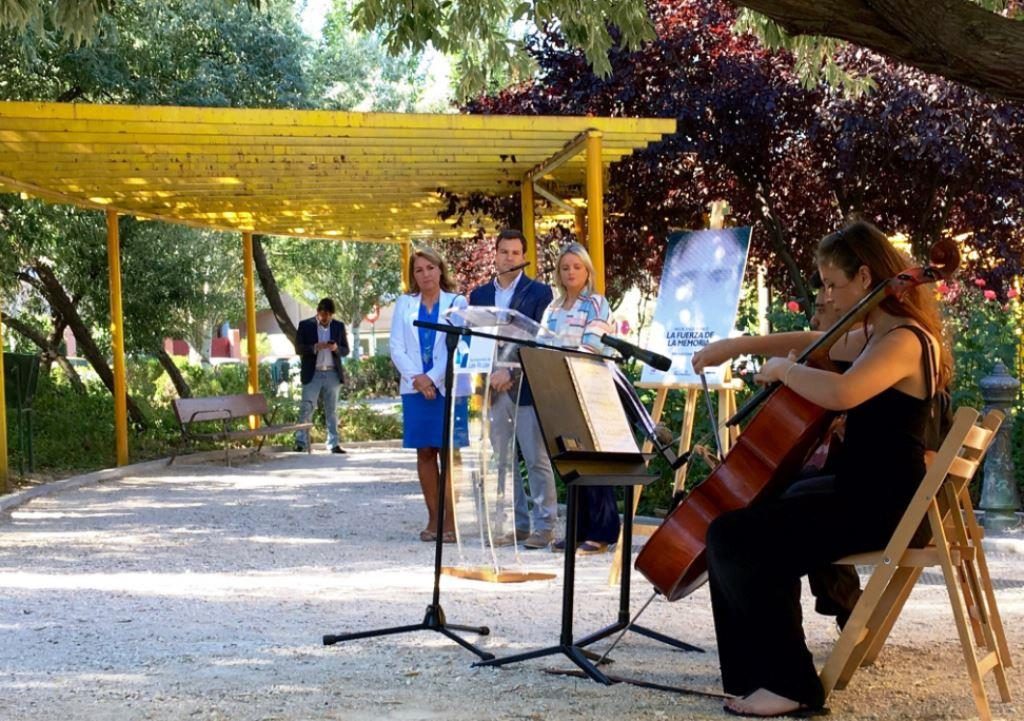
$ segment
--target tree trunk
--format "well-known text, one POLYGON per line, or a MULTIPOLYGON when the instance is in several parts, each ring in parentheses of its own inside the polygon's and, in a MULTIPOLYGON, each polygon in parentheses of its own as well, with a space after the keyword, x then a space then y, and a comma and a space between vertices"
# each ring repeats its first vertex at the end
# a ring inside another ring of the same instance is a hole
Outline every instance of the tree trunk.
POLYGON ((354 322, 350 320, 348 328, 350 339, 350 355, 352 359, 356 360, 361 357, 360 340, 360 324, 358 320, 354 322))
POLYGON ((191 391, 189 386, 183 375, 171 356, 167 352, 161 345, 156 351, 156 356, 161 365, 167 373, 178 394, 179 398, 187 398, 191 397, 191 391))
MULTIPOLYGON (((73 302, 56 276, 48 266, 42 263, 31 266, 38 279, 37 287, 50 305, 65 321, 74 334, 83 354, 109 390, 114 394, 114 375, 108 363, 96 344, 73 302)), ((126 394, 128 412, 136 426, 144 429, 147 425, 146 418, 130 394, 126 394)))
POLYGON ((810 291, 795 259, 790 251, 784 235, 784 230, 780 222, 770 210, 766 201, 761 197, 761 204, 765 211, 761 215, 770 232, 769 236, 775 250, 786 267, 792 279, 798 294, 804 301, 804 311, 808 321, 813 313, 813 299, 810 295, 810 291))
POLYGON ((50 349, 44 354, 42 370, 40 371, 48 375, 52 365, 62 354, 60 352, 60 344, 63 338, 63 334, 67 326, 66 322, 59 316, 55 314, 52 317, 52 322, 53 328, 47 341, 50 349))
POLYGON ((68 362, 67 358, 59 353, 57 348, 50 344, 49 340, 39 331, 16 318, 9 316, 5 316, 4 321, 8 326, 37 345, 43 353, 43 363, 47 359, 58 364, 62 368, 74 390, 82 394, 86 393, 86 389, 80 377, 74 367, 68 362))
POLYGON ((974 88, 982 92, 1015 100, 1024 100, 1024 21, 1009 19, 967 0, 732 0, 733 4, 753 10, 772 19, 791 35, 817 35, 841 39, 873 50, 901 62, 974 88))
POLYGON ((253 252, 255 268, 264 294, 270 305, 275 318, 281 330, 293 345, 296 341, 297 331, 296 326, 292 322, 284 306, 276 280, 269 265, 262 243, 263 235, 253 234, 253 252))

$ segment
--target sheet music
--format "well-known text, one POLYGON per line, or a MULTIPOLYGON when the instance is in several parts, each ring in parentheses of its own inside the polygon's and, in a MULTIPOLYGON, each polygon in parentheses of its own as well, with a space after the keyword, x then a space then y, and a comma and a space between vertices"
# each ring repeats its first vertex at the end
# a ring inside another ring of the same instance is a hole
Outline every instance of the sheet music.
POLYGON ((579 356, 566 356, 566 361, 595 446, 594 450, 601 452, 639 453, 639 449, 619 397, 612 371, 602 359, 592 359, 579 356))

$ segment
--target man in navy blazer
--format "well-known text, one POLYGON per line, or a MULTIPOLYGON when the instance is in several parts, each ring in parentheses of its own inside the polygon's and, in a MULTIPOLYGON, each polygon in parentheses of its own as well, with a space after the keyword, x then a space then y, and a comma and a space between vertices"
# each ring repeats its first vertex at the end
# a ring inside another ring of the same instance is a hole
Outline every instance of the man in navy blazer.
MULTIPOLYGON (((546 548, 553 539, 557 517, 557 499, 554 475, 533 405, 533 396, 520 370, 498 369, 491 373, 490 380, 492 394, 491 423, 492 436, 497 444, 510 442, 509 438, 501 439, 501 428, 510 427, 515 419, 515 438, 526 462, 529 491, 529 504, 523 486, 523 479, 518 478, 519 464, 513 462, 518 480, 514 485, 515 534, 509 533, 498 540, 499 545, 511 544, 518 540, 528 549, 546 548)), ((470 293, 469 304, 513 309, 539 322, 553 299, 553 292, 549 286, 527 276, 522 270, 525 261, 526 239, 520 230, 506 229, 498 234, 495 244, 496 254, 495 265, 497 273, 494 280, 476 288, 470 293)))
MULTIPOLYGON (((300 412, 300 422, 309 422, 320 398, 322 397, 325 415, 328 448, 332 453, 344 454, 345 450, 341 448, 338 434, 337 402, 340 385, 345 381, 341 359, 350 353, 344 324, 333 319, 335 308, 332 298, 324 298, 318 303, 316 316, 300 322, 297 329, 295 349, 301 360, 300 378, 302 385, 302 398, 300 412)), ((302 430, 295 433, 296 451, 307 451, 309 444, 308 431, 302 430)))

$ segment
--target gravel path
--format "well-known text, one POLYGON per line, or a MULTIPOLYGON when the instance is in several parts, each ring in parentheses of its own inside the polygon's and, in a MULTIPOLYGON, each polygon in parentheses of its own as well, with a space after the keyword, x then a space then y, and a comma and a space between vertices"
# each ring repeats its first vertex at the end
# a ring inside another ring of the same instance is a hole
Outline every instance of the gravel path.
MULTIPOLYGON (((561 655, 494 669, 472 668, 473 655, 435 632, 414 632, 323 647, 321 635, 417 623, 430 599, 433 547, 416 539, 425 517, 410 453, 396 448, 356 447, 346 456, 287 454, 228 468, 215 464, 182 465, 42 497, 0 515, 0 719, 24 721, 136 719, 170 720, 431 719, 722 719, 720 701, 619 685, 613 687, 545 674, 543 668, 571 666, 561 655)), ((920 582, 876 667, 860 671, 849 688, 829 699, 836 719, 971 719, 977 717, 940 576, 928 575, 920 582)), ((523 570, 558 573, 556 580, 496 585, 444 576, 441 601, 450 623, 490 625, 490 637, 465 636, 498 656, 557 643, 561 592, 561 556, 544 551, 520 553, 523 570)), ((655 602, 644 616, 644 625, 709 649, 706 654, 682 653, 631 633, 614 652, 613 673, 717 692, 719 680, 707 591, 676 603, 655 602)), ((606 584, 608 556, 579 558, 575 634, 581 636, 614 620, 618 593, 606 584)), ((1012 650, 1024 648, 1024 559, 1013 542, 989 558, 1012 650)), ((809 642, 821 662, 836 636, 832 622, 815 615, 805 597, 809 642)), ((996 719, 1024 717, 1024 703, 993 705, 996 719)), ((633 609, 644 603, 650 588, 640 580, 634 584, 633 609)), ((1020 666, 1011 670, 1011 687, 1018 699, 1024 691, 1020 666)))

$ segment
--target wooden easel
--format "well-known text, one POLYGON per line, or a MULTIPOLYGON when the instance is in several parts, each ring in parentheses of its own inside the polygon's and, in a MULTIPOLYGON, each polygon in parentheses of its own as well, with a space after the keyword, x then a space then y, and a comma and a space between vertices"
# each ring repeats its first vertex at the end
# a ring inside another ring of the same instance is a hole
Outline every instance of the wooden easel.
MULTIPOLYGON (((668 392, 673 389, 681 389, 686 395, 683 420, 677 452, 681 454, 690 450, 697 407, 703 386, 695 384, 641 384, 637 388, 656 388, 657 392, 651 414, 654 423, 658 424, 663 414, 668 392)), ((733 380, 728 370, 722 383, 708 385, 708 390, 718 391, 718 419, 711 419, 717 428, 723 454, 729 449, 739 435, 739 429, 725 427, 723 422, 736 413, 736 391, 744 388, 741 381, 733 380)), ((709 229, 720 229, 724 227, 724 219, 728 209, 728 202, 717 200, 709 204, 709 229)), ((609 575, 609 585, 617 584, 621 573, 623 533, 621 529, 609 575)), ((689 463, 676 470, 673 480, 673 495, 684 487, 689 463)), ((633 523, 633 536, 650 536, 658 526, 650 524, 633 523)), ((635 518, 642 488, 634 488, 632 513, 635 518)), ((648 440, 643 447, 643 453, 652 452, 653 444, 648 440)))

